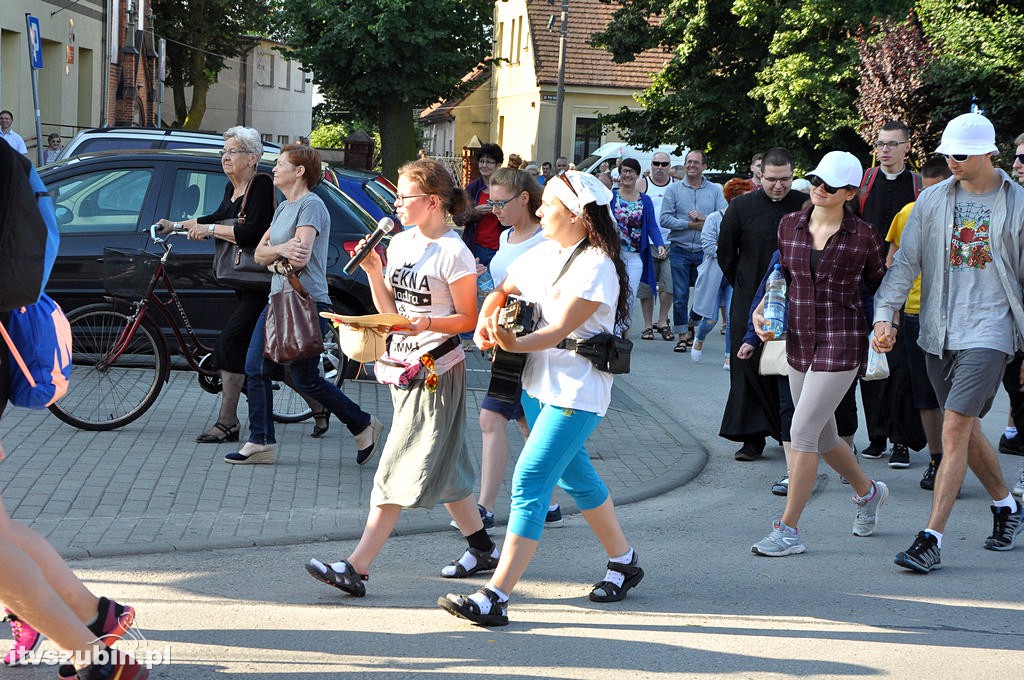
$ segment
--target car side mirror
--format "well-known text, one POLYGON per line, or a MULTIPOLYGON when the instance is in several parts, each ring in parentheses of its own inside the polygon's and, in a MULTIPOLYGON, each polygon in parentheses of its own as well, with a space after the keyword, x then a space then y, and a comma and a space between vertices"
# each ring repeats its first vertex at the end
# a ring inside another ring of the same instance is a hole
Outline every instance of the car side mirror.
POLYGON ((63 226, 71 222, 73 218, 73 214, 71 210, 66 207, 58 204, 55 208, 55 214, 58 226, 63 226))

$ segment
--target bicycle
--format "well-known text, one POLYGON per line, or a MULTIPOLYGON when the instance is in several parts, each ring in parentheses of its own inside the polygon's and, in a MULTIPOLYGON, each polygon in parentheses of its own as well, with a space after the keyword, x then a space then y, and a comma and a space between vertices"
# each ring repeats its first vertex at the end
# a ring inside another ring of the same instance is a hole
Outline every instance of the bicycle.
MULTIPOLYGON (((171 352, 159 321, 173 333, 177 351, 196 375, 202 389, 215 394, 221 391, 219 371, 213 366, 213 349, 202 342, 194 331, 165 266, 172 249, 169 238, 156 234, 158 224, 150 227, 150 239, 162 249, 162 255, 131 249, 105 248, 103 261, 106 302, 82 306, 67 313, 72 335, 72 376, 68 393, 48 408, 60 420, 81 429, 93 431, 113 430, 135 421, 152 407, 171 374, 171 352), (164 298, 157 291, 161 284, 167 290, 164 298)), ((275 392, 273 418, 278 422, 299 422, 312 416, 312 409, 282 380, 274 383, 275 392)), ((326 379, 340 387, 344 380, 347 358, 340 352, 337 330, 332 326, 325 335, 320 368, 326 379)))

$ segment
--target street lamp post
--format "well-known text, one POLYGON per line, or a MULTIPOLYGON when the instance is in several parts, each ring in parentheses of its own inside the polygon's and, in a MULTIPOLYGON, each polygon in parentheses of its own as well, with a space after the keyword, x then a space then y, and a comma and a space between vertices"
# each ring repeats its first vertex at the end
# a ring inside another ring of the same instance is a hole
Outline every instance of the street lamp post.
POLYGON ((562 143, 563 121, 565 90, 565 68, 567 41, 569 0, 562 0, 561 7, 561 23, 559 49, 558 74, 556 97, 556 118, 555 141, 554 145, 556 157, 562 155, 562 143))

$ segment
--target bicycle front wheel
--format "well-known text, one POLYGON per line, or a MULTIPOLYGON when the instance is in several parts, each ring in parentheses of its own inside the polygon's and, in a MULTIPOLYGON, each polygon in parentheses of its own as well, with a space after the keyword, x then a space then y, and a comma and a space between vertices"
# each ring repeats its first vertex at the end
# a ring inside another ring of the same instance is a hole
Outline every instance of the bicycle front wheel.
MULTIPOLYGON (((273 382, 273 417, 275 422, 284 423, 293 423, 305 420, 312 416, 312 410, 303 398, 283 380, 273 382)), ((321 375, 329 382, 341 389, 344 379, 348 359, 340 350, 337 329, 332 325, 324 335, 324 351, 320 354, 319 367, 321 375)))
POLYGON ((101 431, 116 429, 137 419, 151 407, 162 388, 169 358, 157 328, 152 322, 144 318, 133 335, 124 345, 123 351, 114 359, 109 358, 132 318, 109 304, 93 304, 76 309, 67 314, 72 336, 72 374, 67 394, 48 408, 62 421, 84 430, 101 431))

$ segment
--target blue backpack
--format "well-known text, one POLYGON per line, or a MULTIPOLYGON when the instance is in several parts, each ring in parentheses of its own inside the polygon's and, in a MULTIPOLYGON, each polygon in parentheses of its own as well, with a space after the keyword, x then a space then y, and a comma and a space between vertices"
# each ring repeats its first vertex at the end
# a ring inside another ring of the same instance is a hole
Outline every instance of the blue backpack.
POLYGON ((71 330, 67 319, 58 304, 44 292, 37 303, 12 311, 6 328, 0 323, 0 334, 8 346, 10 354, 7 369, 10 381, 10 402, 16 406, 34 409, 45 408, 63 396, 67 392, 71 369, 71 353, 72 347, 71 330))

